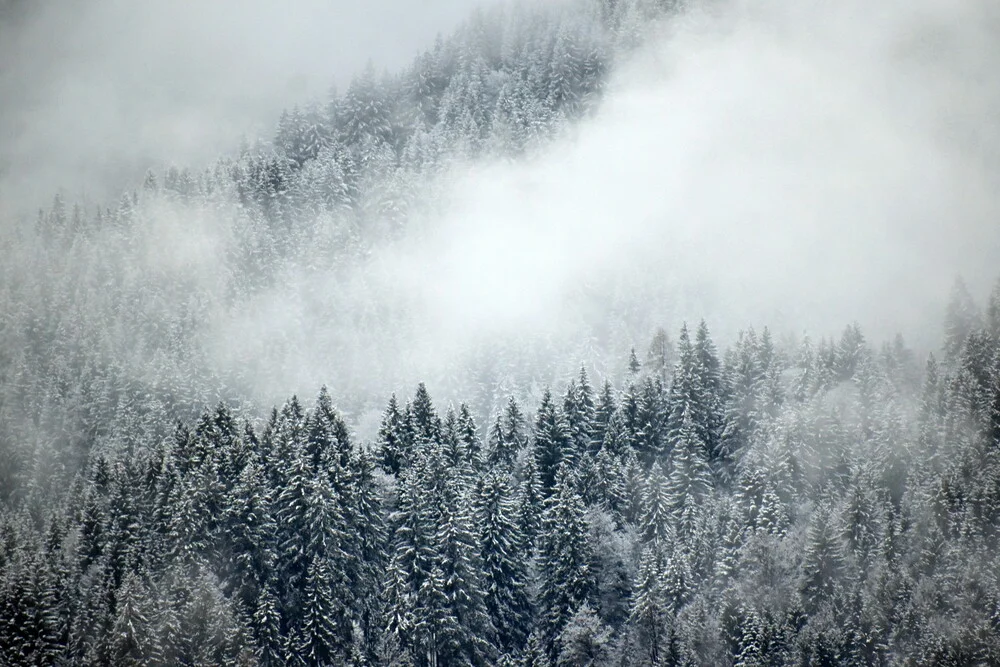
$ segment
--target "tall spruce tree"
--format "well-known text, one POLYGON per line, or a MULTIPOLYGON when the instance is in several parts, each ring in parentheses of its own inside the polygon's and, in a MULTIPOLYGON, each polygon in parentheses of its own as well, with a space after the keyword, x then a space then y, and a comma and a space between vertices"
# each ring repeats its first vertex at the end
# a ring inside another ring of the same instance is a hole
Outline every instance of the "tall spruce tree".
POLYGON ((557 469, 564 460, 573 460, 569 435, 563 415, 553 401, 551 392, 547 390, 544 394, 536 416, 533 449, 533 454, 538 472, 540 486, 545 497, 551 494, 555 486, 557 469))
POLYGON ((480 479, 477 485, 474 505, 483 575, 486 604, 497 632, 498 646, 502 652, 511 653, 520 650, 525 644, 531 625, 531 609, 527 591, 528 582, 525 553, 526 540, 520 531, 514 495, 507 475, 502 472, 490 472, 480 479))
POLYGON ((538 624, 549 658, 554 661, 559 653, 558 637, 573 614, 586 602, 591 600, 596 591, 596 583, 591 569, 592 551, 588 538, 583 503, 576 490, 576 481, 571 471, 563 466, 559 471, 552 495, 547 499, 539 544, 539 565, 538 624))

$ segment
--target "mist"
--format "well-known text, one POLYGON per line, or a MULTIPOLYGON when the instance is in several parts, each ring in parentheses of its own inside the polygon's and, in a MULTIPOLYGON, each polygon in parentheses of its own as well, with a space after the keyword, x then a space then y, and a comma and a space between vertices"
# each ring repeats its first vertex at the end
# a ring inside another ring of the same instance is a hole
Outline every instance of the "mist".
POLYGON ((833 337, 855 320, 875 343, 901 333, 924 354, 940 346, 942 314, 954 277, 961 274, 980 298, 989 292, 1000 256, 998 176, 1000 88, 985 74, 1000 64, 1000 55, 989 40, 998 17, 988 2, 963 6, 928 0, 917 3, 886 3, 874 11, 865 3, 732 3, 692 11, 658 29, 613 74, 601 108, 533 155, 517 160, 460 162, 436 180, 402 240, 380 247, 348 276, 305 269, 256 299, 237 319, 217 321, 207 335, 224 368, 253 364, 266 379, 254 384, 289 393, 327 382, 345 392, 367 380, 402 389, 425 377, 451 395, 448 378, 483 351, 521 346, 522 355, 544 340, 543 364, 532 371, 542 384, 583 362, 613 376, 623 370, 629 344, 642 350, 658 325, 673 331, 704 316, 723 345, 746 325, 796 336, 833 337), (387 309, 400 317, 385 331, 353 326, 360 313, 387 309))
POLYGON ((448 34, 480 4, 477 0, 422 0, 410 4, 383 0, 361 3, 338 0, 304 0, 292 3, 264 0, 133 2, 126 0, 12 2, 0 23, 0 169, 0 212, 19 214, 48 205, 57 189, 99 205, 138 184, 145 169, 160 171, 171 164, 198 169, 207 166, 220 154, 234 152, 242 138, 249 143, 270 135, 282 109, 316 100, 323 103, 332 86, 342 90, 370 62, 378 72, 400 70, 440 34, 448 34))
MULTIPOLYGON (((900 332, 922 353, 938 349, 948 289, 960 273, 978 296, 986 296, 999 258, 1000 90, 989 75, 1000 62, 991 40, 999 16, 989 3, 914 3, 751 2, 709 3, 643 29, 641 45, 617 59, 596 109, 520 157, 455 157, 411 186, 416 193, 401 234, 344 265, 313 261, 285 266, 271 287, 235 304, 226 304, 226 252, 241 232, 230 224, 237 211, 165 201, 147 206, 141 253, 125 260, 125 274, 147 274, 174 297, 154 311, 168 320, 188 298, 176 285, 189 284, 211 308, 188 344, 208 371, 266 405, 328 383, 335 395, 360 399, 374 415, 386 394, 425 380, 448 400, 467 394, 485 364, 497 394, 538 391, 583 363, 605 377, 620 377, 631 345, 642 351, 658 326, 671 332, 705 317, 720 344, 729 345, 742 327, 769 327, 780 335, 834 336, 855 320, 875 343, 900 332)), ((31 81, 32 104, 5 104, 7 121, 22 122, 21 132, 6 133, 5 159, 18 166, 3 177, 6 208, 38 204, 60 186, 115 197, 153 163, 206 164, 274 121, 283 106, 323 101, 331 81, 345 84, 366 62, 397 69, 438 31, 465 16, 469 2, 431 3, 426 10, 390 13, 388 23, 363 11, 320 2, 299 3, 291 14, 263 1, 237 11, 225 4, 144 6, 106 0, 68 10, 45 4, 24 17, 6 50, 21 56, 2 78, 7 89, 31 81), (40 32, 59 33, 59 50, 30 60, 40 32), (358 46, 371 33, 370 49, 358 46)), ((142 379, 163 371, 123 332, 117 345, 142 379)), ((186 363, 174 371, 182 385, 191 371, 186 363)))

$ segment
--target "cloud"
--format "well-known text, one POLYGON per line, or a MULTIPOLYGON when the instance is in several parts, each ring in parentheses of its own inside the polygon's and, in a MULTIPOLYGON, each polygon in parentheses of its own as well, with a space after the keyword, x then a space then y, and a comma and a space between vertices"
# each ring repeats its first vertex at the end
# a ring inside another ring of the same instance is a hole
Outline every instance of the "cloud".
MULTIPOLYGON (((727 333, 750 322, 830 334, 857 318, 876 339, 904 330, 925 345, 936 345, 943 304, 955 274, 961 273, 982 292, 995 279, 1000 253, 1000 201, 996 158, 1000 155, 1000 86, 987 74, 1000 65, 1000 52, 989 42, 999 16, 990 4, 922 0, 915 3, 805 2, 735 3, 716 13, 692 12, 665 30, 616 74, 602 110, 533 160, 512 166, 496 165, 459 173, 448 196, 450 206, 433 235, 414 247, 414 257, 434 259, 420 273, 418 293, 443 334, 461 338, 470 327, 491 330, 503 325, 561 330, 580 306, 581 287, 620 282, 656 296, 646 304, 676 328, 680 319, 706 317, 727 333)), ((590 311, 599 318, 615 314, 599 306, 590 311)))
POLYGON ((378 69, 398 70, 431 45, 437 32, 447 33, 478 4, 477 0, 369 0, 361 3, 344 0, 234 0, 142 2, 127 0, 86 0, 71 3, 43 0, 8 8, 8 20, 0 25, 0 105, 0 199, 9 213, 48 204, 58 187, 100 202, 118 197, 148 167, 160 168, 167 163, 197 167, 235 149, 240 135, 269 137, 281 108, 326 95, 334 82, 343 90, 370 59, 378 69))
MULTIPOLYGON (((206 209, 196 217, 167 211, 148 230, 147 270, 180 275, 211 293, 213 304, 193 343, 226 384, 255 391, 264 405, 327 383, 335 395, 361 404, 425 380, 442 399, 471 396, 486 379, 470 369, 485 368, 543 383, 558 381, 584 360, 613 375, 624 365, 629 345, 644 346, 657 325, 676 333, 682 321, 706 318, 722 345, 748 324, 798 334, 833 335, 856 319, 875 343, 900 331, 923 351, 938 346, 945 301, 954 275, 961 272, 975 292, 984 296, 1000 265, 1000 86, 996 82, 1000 53, 992 44, 1000 18, 991 3, 920 0, 877 3, 773 1, 710 3, 663 26, 616 68, 599 110, 529 158, 457 165, 432 185, 402 238, 347 267, 292 266, 252 301, 228 308, 216 253, 226 246, 229 218, 206 209)), ((161 114, 119 117, 144 119, 121 133, 93 108, 79 112, 82 138, 70 143, 81 157, 103 143, 83 132, 83 125, 104 129, 116 156, 169 155, 169 150, 212 156, 246 124, 296 99, 289 81, 327 71, 304 44, 326 49, 318 37, 293 48, 292 29, 278 30, 284 40, 254 49, 268 30, 256 24, 208 39, 229 14, 217 8, 179 19, 198 48, 175 45, 179 63, 150 78, 166 87, 160 94, 142 82, 151 65, 121 64, 122 99, 161 114), (199 128, 210 138, 185 149, 182 139, 199 128), (133 143, 137 128, 148 130, 149 144, 133 143)), ((144 40, 161 64, 176 40, 154 12, 140 17, 162 27, 144 40)), ((376 46, 354 45, 344 71, 355 69, 376 46)), ((38 167, 49 176, 73 163, 41 159, 38 167)), ((73 114, 44 104, 39 107, 63 121, 73 114)), ((108 53, 97 53, 90 63, 108 62, 108 53)), ((30 143, 45 158, 51 146, 30 143)), ((63 84, 83 90, 82 78, 63 84)), ((103 12, 124 7, 107 0, 103 12)))

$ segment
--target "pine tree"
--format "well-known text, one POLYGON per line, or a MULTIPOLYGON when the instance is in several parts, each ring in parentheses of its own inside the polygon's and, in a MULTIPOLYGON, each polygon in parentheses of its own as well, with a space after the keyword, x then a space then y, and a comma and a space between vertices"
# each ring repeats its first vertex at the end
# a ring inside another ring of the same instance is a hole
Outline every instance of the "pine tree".
POLYGON ((720 438, 720 452, 728 460, 736 460, 746 451, 753 437, 761 426, 761 417, 757 403, 762 394, 765 381, 765 374, 760 357, 759 346, 755 332, 752 329, 740 332, 735 348, 728 357, 725 372, 730 396, 726 406, 725 427, 720 438))
POLYGON ((400 478, 396 509, 390 517, 393 534, 391 542, 392 553, 386 574, 386 618, 388 631, 397 638, 403 649, 415 650, 418 640, 416 625, 419 619, 417 613, 420 599, 419 595, 435 563, 434 540, 435 524, 430 505, 432 500, 424 488, 429 474, 427 470, 427 455, 425 453, 417 457, 413 465, 405 470, 400 478))
POLYGON ((248 613, 252 613, 256 603, 275 567, 278 527, 273 515, 273 502, 270 488, 266 484, 262 467, 253 460, 243 467, 238 481, 226 503, 223 525, 228 544, 227 584, 248 613))
POLYGON ((624 471, 620 460, 611 456, 608 451, 602 449, 593 460, 593 473, 591 483, 583 488, 585 502, 590 506, 600 507, 610 512, 617 522, 623 523, 624 519, 623 511, 625 506, 624 485, 624 471))
POLYGON ((502 414, 498 413, 494 424, 490 431, 490 446, 487 458, 487 462, 492 466, 501 466, 507 470, 511 470, 517 458, 518 451, 525 446, 524 425, 524 418, 515 399, 511 396, 502 414))
POLYGON ((148 616, 144 608, 147 602, 148 591, 136 573, 129 573, 125 578, 116 596, 117 600, 116 616, 112 630, 112 641, 110 652, 112 663, 121 665, 145 665, 153 652, 151 635, 148 616))
POLYGON ((658 460, 662 460, 670 453, 667 445, 665 424, 667 419, 664 393, 661 384, 647 377, 642 386, 642 390, 637 406, 633 446, 641 461, 648 467, 658 460))
POLYGON ((338 107, 338 125, 340 142, 357 149, 364 159, 371 147, 390 140, 392 132, 389 106, 383 87, 376 79, 373 66, 369 63, 362 73, 353 80, 338 107))
POLYGON ((285 617, 294 622, 295 650, 321 651, 328 650, 338 655, 344 655, 350 643, 353 612, 357 607, 347 578, 353 567, 350 556, 345 548, 349 542, 343 502, 326 474, 311 471, 307 449, 299 447, 293 462, 288 484, 278 495, 276 512, 281 529, 279 535, 278 569, 283 590, 280 600, 285 617), (315 649, 316 643, 322 643, 327 649, 315 649), (324 618, 320 619, 315 615, 321 613, 324 618))
POLYGON ((574 461, 578 462, 593 449, 592 441, 593 437, 593 424, 595 417, 595 409, 592 392, 585 370, 581 368, 578 385, 574 382, 570 382, 563 403, 563 414, 565 419, 568 438, 568 449, 574 461))
POLYGON ((300 612, 301 620, 297 625, 295 634, 296 640, 295 652, 304 664, 314 666, 333 664, 345 660, 349 646, 351 629, 345 607, 347 602, 340 596, 347 592, 339 580, 344 575, 334 571, 335 564, 322 557, 315 557, 310 561, 303 584, 303 593, 300 612))
POLYGON ((949 365, 957 364, 969 334, 981 327, 981 318, 978 308, 965 283, 960 277, 956 277, 952 290, 945 317, 945 327, 944 360, 949 365))
POLYGON ((352 445, 347 424, 333 406, 328 390, 324 384, 318 395, 315 408, 308 420, 307 454, 314 469, 318 471, 322 466, 334 463, 343 469, 349 465, 352 449, 352 445))
POLYGON ((698 439, 707 448, 709 437, 706 426, 707 420, 704 408, 704 392, 701 383, 701 370, 698 355, 698 351, 691 341, 686 324, 683 324, 678 341, 678 360, 675 366, 668 399, 668 411, 667 424, 668 436, 671 443, 676 442, 680 437, 680 433, 686 413, 697 433, 698 439))
POLYGON ((478 433, 478 429, 469 407, 466 403, 461 403, 457 423, 457 434, 465 453, 465 461, 474 470, 478 470, 482 467, 483 459, 483 447, 478 433))
POLYGON ((623 409, 619 408, 611 416, 602 445, 602 451, 622 461, 630 457, 635 457, 635 450, 634 435, 629 426, 626 413, 623 409))
POLYGON ((285 639, 281 633, 281 616, 277 600, 272 583, 268 581, 261 589, 260 595, 256 600, 250 624, 254 641, 254 654, 260 664, 264 667, 277 667, 286 663, 286 646, 285 639))
POLYGON ((513 652, 524 646, 530 628, 531 610, 527 592, 527 574, 524 554, 525 540, 518 525, 516 507, 508 479, 503 472, 492 472, 486 474, 477 484, 475 503, 476 524, 479 528, 479 540, 486 604, 498 636, 498 646, 501 652, 513 652))
POLYGON ((725 424, 724 405, 727 395, 716 347, 711 339, 706 322, 702 319, 696 332, 695 347, 699 376, 698 387, 700 396, 705 442, 711 463, 722 471, 728 469, 732 463, 722 445, 722 436, 725 424))
POLYGON ((351 519, 348 524, 348 554, 356 564, 349 573, 351 589, 355 592, 356 614, 360 619, 365 647, 370 654, 374 651, 382 621, 380 614, 383 595, 381 583, 387 559, 386 551, 388 538, 382 499, 374 476, 375 464, 370 454, 361 448, 356 454, 352 462, 354 492, 351 504, 351 519))
POLYGON ((513 397, 510 397, 505 410, 503 423, 504 431, 504 440, 517 451, 524 447, 527 441, 524 431, 525 425, 525 420, 517 403, 513 397))
POLYGON ((448 604, 445 578, 439 563, 434 563, 424 579, 417 593, 412 635, 413 639, 413 654, 414 662, 431 667, 448 664, 447 659, 451 656, 460 640, 460 632, 456 619, 451 615, 448 604))
POLYGON ((398 475, 410 456, 410 450, 412 443, 407 442, 406 434, 403 428, 403 416, 399 410, 395 394, 393 394, 383 415, 382 423, 378 435, 377 446, 380 465, 387 474, 398 475))
POLYGON ((841 544, 834 533, 830 520, 829 509, 821 508, 815 511, 810 522, 802 566, 802 581, 800 589, 805 608, 810 611, 815 611, 821 603, 831 598, 840 579, 845 571, 844 555, 841 544))
POLYGON ((636 637, 638 651, 644 658, 644 664, 655 665, 661 664, 667 653, 671 630, 672 615, 664 589, 662 550, 661 545, 653 544, 643 549, 638 571, 630 613, 629 624, 636 637))
POLYGON ((655 333, 648 350, 645 365, 646 369, 654 379, 659 380, 663 386, 667 386, 670 380, 670 375, 673 364, 673 345, 665 329, 660 326, 655 333))
POLYGON ((506 442, 504 432, 501 413, 497 413, 493 424, 490 428, 488 434, 486 462, 490 469, 512 470, 516 457, 516 451, 506 442))
POLYGON ((569 447, 569 437, 563 416, 553 402, 551 394, 547 389, 543 396, 536 418, 534 438, 534 459, 537 466, 541 489, 545 496, 551 494, 554 487, 557 469, 565 459, 573 459, 568 455, 569 447))
POLYGON ((517 524, 522 537, 525 550, 530 553, 536 545, 536 539, 541 528, 543 509, 543 493, 537 468, 534 457, 529 456, 524 469, 517 499, 517 524))
POLYGON ((609 381, 606 380, 602 386, 600 394, 597 401, 593 423, 593 448, 592 453, 596 454, 603 446, 608 431, 613 417, 617 410, 616 402, 613 389, 609 381))
POLYGON ((639 533, 644 541, 659 544, 666 544, 672 537, 673 511, 673 499, 670 494, 671 489, 660 465, 657 461, 652 467, 643 485, 641 505, 642 510, 638 523, 639 533))
POLYGON ((424 383, 419 383, 412 403, 413 425, 417 441, 424 444, 439 441, 441 436, 441 421, 435 410, 429 393, 424 383))
POLYGON ((674 446, 672 460, 673 466, 669 479, 668 492, 679 535, 690 536, 696 525, 702 502, 708 495, 712 488, 711 470, 704 456, 705 446, 691 417, 690 412, 685 411, 677 441, 674 446))
POLYGON ((550 659, 554 660, 558 653, 558 637, 574 612, 595 595, 596 583, 591 569, 592 553, 588 540, 582 500, 576 492, 572 473, 563 468, 559 473, 553 493, 546 503, 539 548, 540 586, 538 598, 538 624, 550 659))
POLYGON ((448 615, 451 619, 451 628, 445 641, 441 643, 438 655, 443 664, 488 665, 495 659, 496 631, 491 620, 481 579, 481 567, 477 542, 463 501, 456 497, 452 502, 445 503, 435 539, 436 565, 443 578, 443 592, 448 615))
POLYGON ((634 377, 638 375, 641 369, 641 365, 637 357, 634 346, 630 350, 629 360, 627 368, 630 375, 634 377))

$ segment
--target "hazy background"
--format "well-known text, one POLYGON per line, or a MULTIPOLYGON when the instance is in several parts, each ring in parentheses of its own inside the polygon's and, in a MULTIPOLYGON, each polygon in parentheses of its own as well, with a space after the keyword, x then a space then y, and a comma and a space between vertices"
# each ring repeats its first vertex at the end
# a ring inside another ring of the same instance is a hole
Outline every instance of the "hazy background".
MULTIPOLYGON (((623 368, 630 344, 643 351, 656 325, 675 333, 683 320, 705 318, 723 346, 745 325, 770 326, 780 334, 835 335, 856 319, 875 344, 899 331, 922 353, 938 347, 947 292, 959 272, 983 300, 1000 267, 1000 58, 997 5, 987 1, 895 0, 880 3, 767 0, 710 3, 653 32, 643 47, 620 63, 601 109, 539 153, 523 160, 459 165, 424 190, 428 196, 402 238, 381 248, 346 274, 319 267, 292 267, 275 288, 231 309, 218 307, 195 341, 222 377, 237 376, 269 402, 328 383, 336 396, 360 392, 381 396, 424 380, 447 396, 462 396, 476 381, 469 369, 504 356, 529 360, 509 373, 532 373, 544 383, 585 361, 607 373, 623 368)), ((241 134, 267 126, 281 108, 322 93, 333 79, 343 83, 368 60, 395 69, 469 12, 472 2, 290 3, 224 1, 147 3, 106 0, 71 11, 53 3, 32 12, 3 46, 4 162, 19 165, 2 182, 15 201, 33 201, 61 184, 93 193, 132 182, 135 167, 152 160, 192 164, 236 148, 241 134)), ((220 265, 212 249, 217 221, 199 218, 201 236, 173 220, 184 211, 165 213, 150 238, 151 256, 180 258, 184 277, 203 273, 211 286, 220 265)))
POLYGON ((546 339, 561 373, 588 356, 595 332, 611 329, 622 367, 630 343, 643 351, 656 324, 675 332, 683 319, 706 317, 722 343, 731 341, 739 327, 768 325, 781 334, 837 336, 846 324, 857 319, 875 345, 899 332, 923 354, 939 346, 945 305, 955 276, 961 274, 983 301, 1000 267, 1000 203, 998 175, 1000 99, 992 71, 998 71, 997 12, 990 3, 970 3, 959 8, 937 0, 887 3, 747 2, 687 14, 679 24, 666 27, 616 73, 603 109, 538 156, 515 163, 462 165, 445 181, 432 213, 415 222, 407 239, 378 253, 350 285, 360 304, 405 304, 410 328, 402 341, 385 342, 314 316, 323 297, 344 291, 344 280, 291 279, 257 303, 261 326, 245 316, 223 323, 220 347, 239 364, 268 358, 268 350, 281 349, 280 358, 261 365, 280 372, 271 385, 308 386, 330 376, 328 369, 388 362, 396 377, 441 379, 479 346, 531 335, 546 339), (316 349, 346 349, 327 364, 314 364, 316 349), (297 323, 290 331, 274 324, 283 320, 297 323), (260 333, 237 338, 232 331, 260 333))
POLYGON ((430 47, 438 33, 447 34, 481 2, 477 0, 293 0, 169 0, 162 2, 123 0, 8 0, 0 5, 0 202, 18 212, 49 203, 57 187, 98 200, 118 197, 149 166, 159 171, 165 164, 198 167, 237 147, 241 136, 270 138, 281 109, 325 95, 333 84, 341 91, 370 60, 377 70, 395 71, 409 64, 418 52, 430 47))

